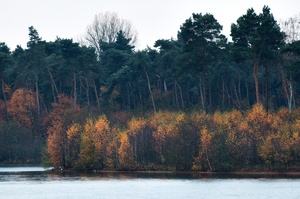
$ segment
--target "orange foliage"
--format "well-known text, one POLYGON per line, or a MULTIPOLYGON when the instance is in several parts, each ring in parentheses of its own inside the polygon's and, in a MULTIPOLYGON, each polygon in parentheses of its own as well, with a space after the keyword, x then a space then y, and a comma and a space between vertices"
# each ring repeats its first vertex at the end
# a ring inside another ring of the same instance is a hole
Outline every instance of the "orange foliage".
POLYGON ((276 115, 279 117, 280 117, 280 119, 284 121, 288 121, 290 118, 290 114, 288 109, 286 108, 281 108, 281 109, 277 111, 276 115))
POLYGON ((66 142, 66 138, 64 136, 63 128, 62 124, 63 125, 61 121, 56 121, 55 125, 52 125, 48 130, 49 133, 47 141, 47 149, 49 156, 50 154, 50 159, 51 163, 55 166, 64 166, 65 168, 65 159, 64 155, 66 142))
POLYGON ((108 120, 109 120, 111 124, 115 124, 121 127, 124 126, 126 126, 128 122, 131 118, 132 117, 130 113, 123 111, 119 111, 117 112, 113 112, 110 116, 109 114, 108 120))
POLYGON ((21 89, 17 89, 13 94, 11 98, 8 103, 8 107, 9 113, 11 117, 13 120, 23 124, 24 125, 29 128, 32 128, 33 126, 34 121, 33 112, 35 112, 37 107, 36 103, 35 94, 32 90, 21 89))
POLYGON ((6 115, 5 109, 5 105, 4 101, 0 100, 0 123, 5 123, 6 121, 5 115, 6 115))
MULTIPOLYGON (((262 105, 254 105, 252 109, 245 112, 235 110, 225 113, 216 112, 212 115, 194 112, 190 114, 164 111, 152 114, 147 117, 133 118, 124 126, 125 121, 118 122, 115 116, 111 117, 116 121, 112 126, 105 116, 101 116, 97 120, 87 119, 83 127, 74 123, 67 128, 65 120, 61 119, 64 114, 63 109, 68 110, 74 103, 66 98, 63 104, 54 104, 53 113, 50 113, 51 123, 48 127, 48 152, 54 165, 60 165, 64 164, 85 169, 92 169, 115 168, 127 170, 147 168, 149 166, 165 166, 178 169, 190 169, 206 171, 229 171, 258 166, 282 167, 300 159, 300 120, 295 114, 292 118, 286 109, 282 109, 275 113, 265 111, 262 105)), ((129 118, 127 114, 120 114, 120 119, 129 118)))
POLYGON ((76 131, 72 132, 71 130, 78 130, 76 129, 72 129, 68 131, 69 125, 73 124, 65 121, 64 115, 68 110, 73 109, 73 100, 64 95, 60 95, 58 98, 60 103, 52 103, 53 109, 49 115, 43 120, 43 126, 47 131, 48 136, 47 143, 47 149, 50 156, 51 163, 55 166, 59 166, 68 167, 69 162, 66 162, 67 157, 68 153, 67 149, 68 137, 70 140, 73 135, 70 135, 76 131), (67 131, 69 134, 67 136, 67 131))

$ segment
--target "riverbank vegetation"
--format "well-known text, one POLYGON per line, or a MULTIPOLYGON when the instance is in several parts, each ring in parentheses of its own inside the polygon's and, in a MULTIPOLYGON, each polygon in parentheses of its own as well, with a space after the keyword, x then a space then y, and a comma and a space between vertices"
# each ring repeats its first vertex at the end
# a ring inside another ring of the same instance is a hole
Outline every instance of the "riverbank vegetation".
POLYGON ((60 167, 82 170, 192 170, 199 171, 288 170, 299 171, 299 144, 300 120, 299 97, 300 47, 297 17, 289 19, 280 26, 274 18, 269 7, 265 6, 259 15, 251 8, 231 26, 232 42, 228 42, 227 38, 221 33, 222 27, 212 14, 194 14, 179 27, 177 39, 158 39, 153 47, 142 50, 135 50, 136 33, 128 21, 120 19, 113 13, 97 15, 94 22, 88 27, 86 36, 79 44, 71 39, 58 38, 54 41, 44 41, 33 26, 29 27, 29 39, 26 50, 19 45, 12 52, 5 43, 0 42, 0 78, 1 82, 0 107, 0 163, 28 164, 44 162, 60 167))
MULTIPOLYGON (((300 152, 299 144, 300 122, 300 109, 294 110, 291 115, 286 107, 275 112, 266 112, 262 105, 256 104, 253 108, 246 111, 235 110, 224 113, 216 112, 212 114, 207 114, 203 112, 193 112, 189 113, 179 112, 161 111, 138 117, 122 112, 115 113, 109 116, 89 117, 84 121, 79 122, 71 122, 65 130, 53 132, 47 142, 49 158, 55 166, 64 166, 64 168, 75 168, 82 170, 104 169, 109 170, 172 170, 219 171, 276 171, 280 170, 287 171, 298 171, 300 152)), ((61 127, 56 121, 47 128, 55 130, 57 125, 61 127)))

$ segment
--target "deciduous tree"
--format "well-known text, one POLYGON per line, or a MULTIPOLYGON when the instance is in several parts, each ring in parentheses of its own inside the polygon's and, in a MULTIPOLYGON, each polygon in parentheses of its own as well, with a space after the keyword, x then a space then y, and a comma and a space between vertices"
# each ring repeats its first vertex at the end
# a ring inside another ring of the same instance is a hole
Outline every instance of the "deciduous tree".
POLYGON ((118 33, 122 31, 127 39, 131 38, 131 44, 135 44, 137 40, 137 32, 134 28, 131 22, 128 20, 120 18, 117 13, 111 12, 105 12, 107 13, 102 13, 95 15, 95 17, 92 23, 87 28, 86 34, 85 38, 88 44, 96 49, 97 54, 100 55, 101 51, 102 51, 101 42, 104 42, 111 43, 116 41, 118 33))
POLYGON ((35 120, 36 111, 37 105, 35 97, 35 93, 31 90, 21 89, 15 90, 11 98, 8 103, 9 111, 9 113, 12 119, 13 120, 20 123, 29 128, 33 128, 33 127, 35 120))

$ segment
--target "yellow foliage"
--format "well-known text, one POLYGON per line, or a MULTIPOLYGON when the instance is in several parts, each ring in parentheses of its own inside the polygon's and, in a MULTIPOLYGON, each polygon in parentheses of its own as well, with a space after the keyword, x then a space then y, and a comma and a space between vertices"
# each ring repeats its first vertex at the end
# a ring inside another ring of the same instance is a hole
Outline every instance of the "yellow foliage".
POLYGON ((138 134, 139 133, 145 128, 147 123, 145 119, 141 118, 134 118, 130 120, 128 125, 129 129, 129 133, 132 135, 138 134))
POLYGON ((185 120, 185 114, 183 113, 178 113, 168 112, 164 111, 166 112, 160 112, 156 113, 150 118, 150 122, 149 122, 152 127, 153 130, 154 128, 153 136, 155 140, 156 145, 156 149, 157 149, 159 153, 162 153, 167 141, 177 136, 178 132, 178 125, 185 120))
POLYGON ((94 136, 95 132, 94 121, 90 118, 88 118, 84 126, 84 129, 81 135, 80 153, 79 156, 79 166, 80 164, 82 168, 87 169, 95 168, 96 166, 96 158, 95 149, 94 136))
POLYGON ((285 164, 291 159, 290 140, 288 137, 277 135, 269 135, 266 139, 263 145, 261 146, 259 154, 267 163, 271 163, 272 164, 276 162, 285 164))
POLYGON ((68 140, 70 140, 74 138, 78 137, 79 133, 80 133, 81 127, 80 125, 75 123, 76 124, 72 124, 68 129, 67 132, 67 136, 68 140))
POLYGON ((247 112, 245 120, 246 120, 249 126, 248 131, 250 136, 256 140, 262 140, 270 133, 271 125, 272 121, 271 120, 270 113, 269 116, 261 104, 255 104, 251 110, 247 112))
POLYGON ((122 133, 120 136, 120 146, 118 150, 119 163, 121 168, 124 169, 128 169, 132 168, 132 167, 134 163, 134 159, 133 150, 130 144, 128 136, 126 133, 122 133))
POLYGON ((219 112, 215 112, 213 116, 213 121, 214 125, 223 125, 225 123, 223 115, 219 112))
POLYGON ((206 127, 205 127, 201 130, 200 135, 201 133, 201 143, 204 148, 208 148, 209 144, 211 143, 212 137, 211 133, 209 132, 208 131, 206 127))
POLYGON ((107 158, 108 155, 107 148, 112 139, 112 133, 109 125, 109 121, 107 120, 106 116, 101 116, 95 123, 95 132, 94 136, 95 150, 96 153, 99 157, 101 161, 100 161, 103 165, 104 163, 104 162, 107 158))

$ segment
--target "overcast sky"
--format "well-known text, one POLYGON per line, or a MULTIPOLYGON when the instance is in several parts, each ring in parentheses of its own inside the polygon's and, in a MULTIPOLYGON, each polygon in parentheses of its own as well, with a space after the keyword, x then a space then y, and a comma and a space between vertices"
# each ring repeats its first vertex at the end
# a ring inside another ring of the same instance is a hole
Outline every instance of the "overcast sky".
POLYGON ((211 13, 223 27, 223 34, 229 37, 231 24, 236 22, 239 17, 246 13, 247 9, 253 7, 257 13, 260 13, 264 5, 268 5, 276 20, 286 19, 300 13, 300 0, 0 0, 0 42, 5 42, 13 51, 17 45, 21 45, 25 49, 28 38, 28 26, 34 26, 43 40, 50 41, 54 41, 57 36, 61 38, 72 38, 76 41, 81 36, 85 33, 87 25, 92 23, 94 16, 99 13, 104 13, 108 11, 117 13, 120 18, 130 20, 138 33, 138 49, 144 49, 147 45, 152 47, 155 41, 159 39, 166 39, 175 38, 180 27, 193 13, 211 13))

